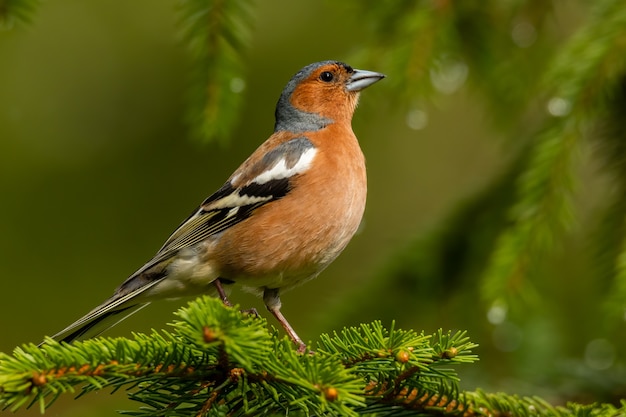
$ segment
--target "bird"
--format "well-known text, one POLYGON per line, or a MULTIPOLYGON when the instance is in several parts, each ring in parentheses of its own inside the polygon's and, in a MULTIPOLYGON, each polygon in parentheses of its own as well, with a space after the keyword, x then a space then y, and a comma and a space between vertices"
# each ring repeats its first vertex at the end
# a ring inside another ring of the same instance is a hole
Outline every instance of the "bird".
POLYGON ((262 297, 265 306, 282 326, 299 351, 304 353, 306 345, 281 312, 280 294, 318 276, 344 249, 359 227, 365 208, 367 189, 365 159, 352 128, 352 119, 362 90, 386 77, 378 72, 355 69, 341 61, 321 61, 306 66, 296 73, 285 86, 276 105, 274 131, 234 172, 219 189, 203 201, 166 241, 155 256, 124 281, 107 300, 51 338, 56 341, 69 343, 97 335, 155 300, 217 292, 224 304, 230 305, 223 285, 235 283, 262 297))

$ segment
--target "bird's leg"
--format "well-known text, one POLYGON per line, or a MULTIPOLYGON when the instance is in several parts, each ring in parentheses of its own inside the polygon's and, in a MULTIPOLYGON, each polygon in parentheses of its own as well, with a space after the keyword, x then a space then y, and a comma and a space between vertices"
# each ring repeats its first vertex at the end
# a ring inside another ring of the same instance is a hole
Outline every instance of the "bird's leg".
POLYGON ((291 339, 298 347, 298 353, 305 353, 307 350, 307 346, 300 338, 284 316, 280 311, 281 303, 278 289, 264 289, 263 299, 267 308, 275 317, 285 330, 291 339))
POLYGON ((214 285, 218 293, 219 298, 220 298, 224 305, 228 307, 232 307, 232 305, 228 299, 228 298, 222 286, 221 282, 219 278, 218 278, 213 281, 213 285, 214 285))
MULTIPOLYGON (((218 295, 223 304, 228 307, 232 307, 232 303, 229 301, 225 291, 219 278, 215 280, 214 279, 213 283, 218 293, 218 295)), ((258 313, 255 308, 249 308, 251 309, 241 311, 243 313, 255 316, 256 318, 260 317, 258 313)))

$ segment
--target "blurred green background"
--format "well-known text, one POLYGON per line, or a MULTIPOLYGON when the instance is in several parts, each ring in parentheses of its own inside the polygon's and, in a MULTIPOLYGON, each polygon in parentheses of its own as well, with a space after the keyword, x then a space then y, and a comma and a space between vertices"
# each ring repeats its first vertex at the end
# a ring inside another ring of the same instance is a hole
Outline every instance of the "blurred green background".
MULTIPOLYGON (((574 201, 580 221, 544 260, 534 286, 535 296, 512 309, 481 297, 476 273, 454 271, 456 262, 464 267, 472 263, 459 259, 472 253, 436 253, 436 237, 473 198, 506 174, 517 150, 510 138, 522 133, 494 128, 494 114, 467 84, 463 66, 434 96, 399 97, 394 85, 405 76, 363 54, 372 40, 372 22, 348 7, 328 2, 256 2, 250 49, 244 53, 245 85, 242 94, 241 118, 228 139, 206 144, 191 140, 185 121, 190 63, 177 26, 176 3, 139 0, 122 4, 103 1, 61 0, 41 3, 31 24, 0 33, 0 248, 3 267, 0 296, 0 351, 8 352, 23 342, 39 342, 44 335, 53 334, 107 298, 118 284, 148 260, 193 208, 221 185, 240 162, 272 132, 274 106, 285 83, 301 66, 323 59, 344 60, 358 68, 386 72, 388 78, 363 93, 353 124, 368 162, 369 198, 362 229, 340 258, 316 280, 283 296, 284 313, 305 340, 315 340, 318 334, 377 319, 415 330, 468 329, 482 362, 462 370, 462 387, 541 395, 557 403, 568 399, 612 401, 625 394, 623 323, 605 326, 601 307, 609 284, 595 280, 593 262, 589 260, 586 219, 593 218, 606 195, 607 180, 598 174, 597 157, 578 157, 576 167, 582 186, 574 201), (403 273, 435 253, 450 267, 436 283, 422 278, 435 275, 403 273)), ((137 407, 118 393, 112 397, 104 392, 75 401, 66 395, 46 413, 53 416, 114 415, 114 409, 137 407)), ((110 336, 164 327, 182 301, 156 303, 105 334, 110 336)), ((564 39, 583 24, 588 10, 576 2, 561 2, 546 25, 553 39, 564 39)), ((463 226, 457 237, 464 242, 482 238, 475 230, 487 230, 500 216, 478 205, 474 215, 455 219, 463 226)), ((261 301, 235 290, 232 301, 264 311, 261 301)), ((581 147, 582 156, 592 155, 590 147, 581 147)), ((504 181, 502 196, 512 188, 504 181)), ((37 414, 33 409, 17 415, 37 414)))

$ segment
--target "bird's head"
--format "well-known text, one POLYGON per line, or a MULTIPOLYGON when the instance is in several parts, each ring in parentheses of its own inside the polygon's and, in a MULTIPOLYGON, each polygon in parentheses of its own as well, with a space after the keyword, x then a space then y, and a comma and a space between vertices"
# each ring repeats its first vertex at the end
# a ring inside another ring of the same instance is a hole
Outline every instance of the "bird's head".
POLYGON ((357 105, 360 91, 384 77, 384 75, 376 72, 354 69, 345 63, 334 61, 324 61, 311 64, 305 67, 293 76, 283 91, 276 107, 276 120, 275 131, 285 130, 293 132, 301 132, 318 130, 334 122, 350 123, 352 116, 357 105))

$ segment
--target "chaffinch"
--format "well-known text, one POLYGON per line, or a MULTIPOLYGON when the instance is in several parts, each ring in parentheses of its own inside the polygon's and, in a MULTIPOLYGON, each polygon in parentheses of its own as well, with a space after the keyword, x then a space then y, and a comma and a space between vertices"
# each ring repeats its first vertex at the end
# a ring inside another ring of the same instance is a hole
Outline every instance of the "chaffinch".
POLYGON ((361 90, 383 78, 384 74, 354 69, 342 62, 322 61, 306 66, 292 77, 282 92, 276 107, 274 132, 230 177, 221 188, 205 200, 173 233, 153 258, 122 283, 110 298, 83 317, 55 335, 53 339, 67 342, 99 333, 156 299, 200 294, 216 290, 224 302, 229 305, 222 284, 237 283, 262 296, 266 306, 302 351, 307 348, 281 313, 280 293, 314 278, 339 255, 357 230, 364 211, 367 185, 364 157, 351 127, 351 121, 361 90))

